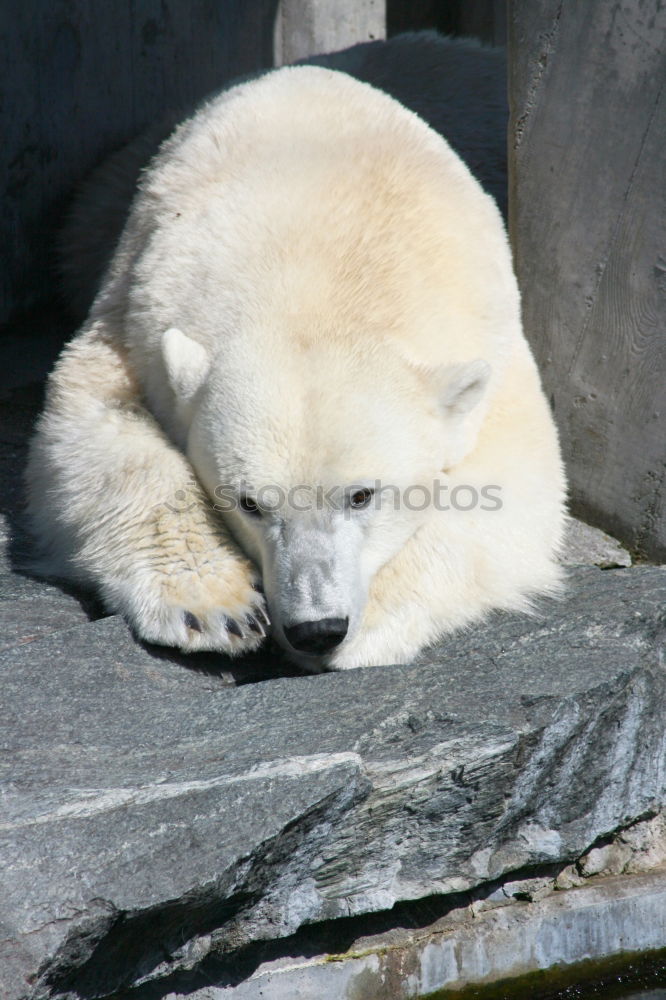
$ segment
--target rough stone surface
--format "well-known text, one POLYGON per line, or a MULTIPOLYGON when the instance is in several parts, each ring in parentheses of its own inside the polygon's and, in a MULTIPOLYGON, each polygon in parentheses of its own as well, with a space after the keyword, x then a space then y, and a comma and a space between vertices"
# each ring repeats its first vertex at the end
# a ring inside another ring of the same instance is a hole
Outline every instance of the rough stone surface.
POLYGON ((0 964, 7 996, 103 996, 145 982, 166 993, 207 963, 215 962, 220 986, 246 977, 229 971, 250 942, 279 939, 314 921, 385 911, 397 901, 460 892, 497 880, 508 883, 504 896, 538 898, 538 891, 520 884, 537 866, 565 866, 612 832, 661 809, 665 798, 664 663, 666 569, 647 567, 624 570, 573 569, 568 598, 546 606, 540 619, 501 615, 421 656, 415 664, 233 686, 235 667, 217 658, 186 661, 136 644, 117 617, 63 629, 1 652, 3 800, 0 834, 2 921, 0 964))
POLYGON ((637 823, 622 831, 609 843, 596 847, 580 858, 576 866, 579 873, 584 877, 597 874, 606 875, 614 875, 645 872, 661 866, 666 866, 666 815, 661 813, 656 816, 644 821, 637 823))
POLYGON ((605 569, 631 566, 632 562, 630 555, 617 540, 599 529, 573 518, 568 518, 564 549, 561 558, 561 562, 566 565, 595 565, 605 569))
POLYGON ((4 561, 0 559, 0 651, 24 643, 29 643, 49 633, 65 629, 89 620, 80 600, 63 592, 60 588, 39 582, 13 573, 4 561))
MULTIPOLYGON (((246 981, 235 987, 206 986, 187 992, 188 1000, 350 1000, 410 1000, 443 989, 457 990, 471 983, 481 985, 534 972, 557 962, 559 972, 592 958, 606 958, 630 951, 662 947, 666 934, 666 873, 663 869, 650 875, 595 880, 582 889, 558 893, 539 901, 471 915, 468 909, 456 909, 428 927, 357 941, 349 951, 333 958, 292 951, 289 957, 265 962, 246 981)), ((666 991, 633 993, 634 1000, 666 1000, 666 991)), ((590 971, 580 967, 575 971, 570 996, 580 996, 580 978, 590 971)), ((532 997, 534 992, 524 985, 522 991, 507 991, 507 996, 532 997)), ((582 995, 606 996, 603 985, 582 995)), ((180 1000, 185 991, 170 992, 166 1000, 180 1000)))

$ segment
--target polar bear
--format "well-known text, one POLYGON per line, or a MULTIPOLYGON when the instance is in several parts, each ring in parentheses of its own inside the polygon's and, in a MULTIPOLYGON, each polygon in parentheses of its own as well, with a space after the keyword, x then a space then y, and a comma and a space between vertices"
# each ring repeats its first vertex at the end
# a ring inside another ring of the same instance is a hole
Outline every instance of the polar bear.
POLYGON ((41 551, 40 570, 97 590, 109 610, 123 614, 140 638, 186 650, 215 650, 234 655, 259 647, 269 630, 295 660, 313 670, 406 662, 425 646, 495 608, 528 609, 533 596, 556 591, 561 581, 556 558, 563 527, 564 477, 555 429, 521 325, 519 297, 500 213, 447 143, 414 114, 385 94, 340 72, 310 65, 280 69, 234 87, 208 102, 165 141, 143 175, 122 236, 85 324, 57 361, 31 448, 28 468, 29 518, 41 551))

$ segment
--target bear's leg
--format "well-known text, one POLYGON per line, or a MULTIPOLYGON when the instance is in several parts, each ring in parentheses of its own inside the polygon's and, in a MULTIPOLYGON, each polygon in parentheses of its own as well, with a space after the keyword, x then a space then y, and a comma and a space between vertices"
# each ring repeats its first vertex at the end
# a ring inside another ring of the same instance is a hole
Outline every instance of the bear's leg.
POLYGON ((234 545, 195 479, 190 466, 145 409, 123 353, 101 319, 96 321, 65 349, 50 380, 46 405, 32 442, 27 472, 29 521, 42 553, 34 568, 43 575, 62 577, 97 590, 108 610, 124 615, 142 639, 187 650, 219 650, 232 656, 258 647, 265 636, 267 619, 254 568, 234 545))
POLYGON ((406 663, 445 634, 463 627, 471 621, 482 617, 493 603, 481 593, 476 583, 472 552, 461 537, 457 550, 452 537, 442 538, 435 520, 414 534, 402 550, 378 572, 372 583, 361 626, 357 633, 332 654, 327 664, 330 669, 341 670, 364 666, 406 663))
MULTIPOLYGON (((461 516, 455 523, 443 522, 439 514, 414 534, 401 551, 378 572, 372 583, 361 626, 357 633, 332 654, 327 667, 340 670, 373 665, 408 663, 421 651, 449 634, 481 620, 491 611, 502 609, 530 614, 534 611, 533 599, 541 595, 555 597, 562 593, 563 583, 562 571, 554 555, 558 548, 558 522, 562 518, 560 497, 554 495, 550 517, 529 520, 531 507, 527 502, 515 513, 507 506, 504 520, 499 513, 461 516), (543 544, 541 550, 528 539, 542 536, 543 544), (508 554, 517 555, 513 565, 508 554)), ((520 498, 527 495, 531 485, 526 482, 520 498)))
POLYGON ((328 669, 343 670, 359 667, 405 663, 411 661, 420 651, 438 638, 442 631, 431 616, 425 604, 403 601, 391 611, 387 608, 373 615, 372 623, 364 622, 357 635, 333 654, 327 663, 328 669))

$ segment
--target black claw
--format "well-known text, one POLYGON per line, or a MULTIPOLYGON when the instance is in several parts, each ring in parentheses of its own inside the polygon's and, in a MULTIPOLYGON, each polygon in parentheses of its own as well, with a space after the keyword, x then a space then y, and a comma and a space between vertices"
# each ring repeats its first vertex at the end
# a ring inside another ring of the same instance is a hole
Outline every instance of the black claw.
POLYGON ((188 628, 201 633, 203 629, 201 624, 197 617, 192 613, 187 610, 184 614, 184 622, 187 628, 188 628))
POLYGON ((245 622, 252 631, 263 636, 265 635, 264 630, 262 626, 251 614, 247 614, 245 618, 245 622))
POLYGON ((228 632, 240 638, 244 638, 243 634, 237 622, 233 619, 229 617, 225 617, 225 626, 228 632))
POLYGON ((270 626, 271 622, 269 617, 267 613, 263 607, 256 607, 255 612, 263 621, 266 626, 270 626))

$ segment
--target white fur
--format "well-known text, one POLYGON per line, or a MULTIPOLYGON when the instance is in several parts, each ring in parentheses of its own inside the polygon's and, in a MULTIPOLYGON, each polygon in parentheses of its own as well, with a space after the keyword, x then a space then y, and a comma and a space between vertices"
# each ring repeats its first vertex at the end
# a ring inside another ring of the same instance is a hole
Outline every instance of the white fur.
POLYGON ((237 87, 208 103, 166 141, 143 177, 125 230, 88 320, 59 362, 33 445, 28 477, 32 525, 42 545, 44 570, 97 586, 110 609, 124 613, 141 636, 167 645, 240 652, 262 641, 245 621, 262 610, 252 581, 262 574, 276 636, 298 621, 348 617, 349 635, 322 663, 338 668, 408 660, 426 644, 496 608, 528 608, 531 595, 556 590, 560 576, 555 559, 562 532, 564 483, 556 433, 520 323, 519 298, 499 211, 447 144, 411 113, 383 94, 340 73, 313 67, 286 68, 237 87), (412 511, 387 502, 352 511, 349 491, 376 483, 430 487, 434 480, 478 490, 500 487, 501 510, 412 511), (221 488, 231 495, 299 486, 323 487, 334 501, 315 511, 265 510, 261 516, 212 509, 221 488), (242 637, 228 631, 229 618, 241 623, 242 637), (188 628, 186 611, 202 628, 188 628))

